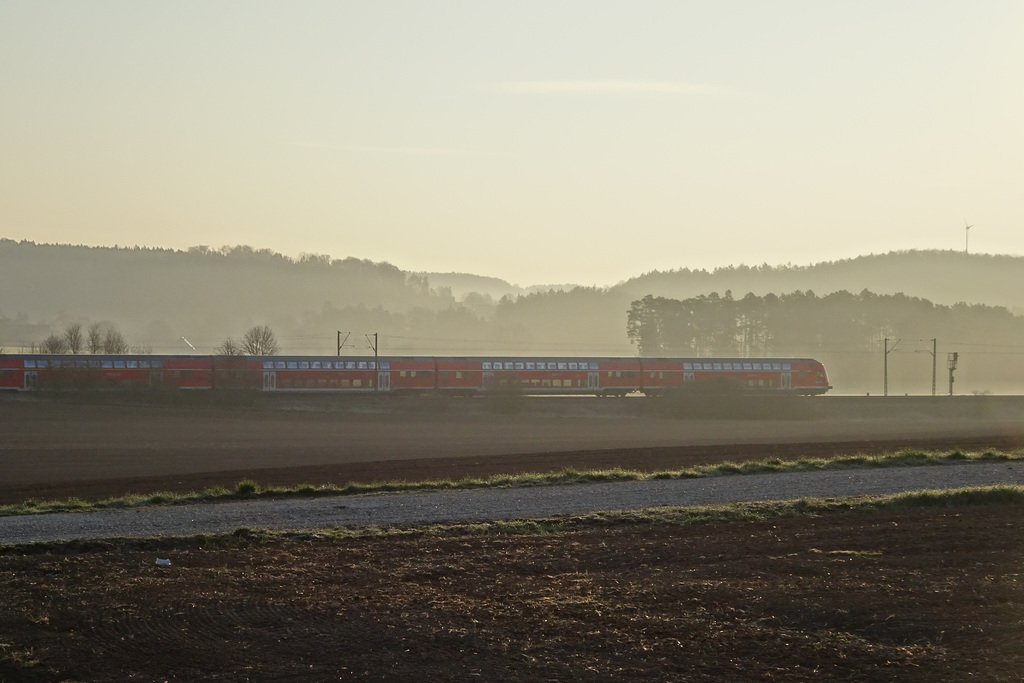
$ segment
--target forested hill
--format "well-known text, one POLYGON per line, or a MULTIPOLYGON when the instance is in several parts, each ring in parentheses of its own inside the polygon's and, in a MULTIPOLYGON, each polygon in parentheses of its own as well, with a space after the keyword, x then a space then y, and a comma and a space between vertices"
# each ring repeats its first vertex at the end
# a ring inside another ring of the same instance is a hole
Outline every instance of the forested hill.
MULTIPOLYGON (((1005 307, 1018 315, 1024 312, 1024 258, 931 251, 895 253, 801 267, 737 266, 708 271, 686 269, 645 274, 611 287, 520 288, 488 276, 413 274, 387 263, 313 256, 294 259, 270 251, 243 247, 186 250, 48 245, 0 239, 0 349, 25 349, 71 324, 109 324, 125 334, 130 344, 161 353, 213 352, 227 337, 238 337, 252 325, 271 325, 284 353, 335 354, 338 331, 353 333, 347 353, 367 353, 366 336, 379 333, 381 352, 391 355, 432 354, 456 355, 501 354, 634 355, 638 349, 627 335, 627 314, 635 302, 650 296, 681 301, 714 295, 741 301, 751 293, 758 297, 804 292, 808 301, 844 291, 868 302, 877 301, 861 293, 907 295, 925 308, 963 303, 1005 307)), ((805 321, 788 344, 786 353, 830 353, 822 343, 822 324, 805 321)), ((949 343, 974 339, 946 327, 927 325, 911 334, 949 343)), ((900 320, 892 320, 871 333, 880 338, 909 334, 900 320)), ((999 350, 1005 361, 1015 361, 1016 347, 999 350)), ((1024 346, 1019 340, 1000 339, 990 343, 1024 346)))
MULTIPOLYGON (((75 321, 110 321, 130 333, 134 340, 163 349, 183 335, 209 346, 254 324, 271 324, 288 333, 302 326, 303 320, 320 315, 330 318, 330 328, 347 322, 336 311, 350 306, 401 314, 413 309, 440 310, 456 303, 449 293, 430 290, 426 279, 403 272, 393 265, 350 258, 334 260, 324 256, 306 256, 295 260, 274 252, 243 246, 213 250, 199 246, 186 251, 143 248, 117 248, 50 245, 0 239, 0 318, 15 319, 30 325, 56 326, 75 321)), ((14 345, 24 341, 9 334, 0 344, 14 345)))
POLYGON ((949 251, 905 251, 802 266, 732 266, 709 271, 684 269, 649 273, 633 278, 614 287, 632 301, 650 295, 682 299, 709 293, 731 290, 736 298, 751 293, 761 296, 770 293, 778 294, 809 289, 820 295, 840 291, 859 292, 866 289, 877 294, 904 294, 927 299, 935 303, 949 305, 961 302, 1004 306, 1017 313, 1024 313, 1024 257, 977 254, 949 251))

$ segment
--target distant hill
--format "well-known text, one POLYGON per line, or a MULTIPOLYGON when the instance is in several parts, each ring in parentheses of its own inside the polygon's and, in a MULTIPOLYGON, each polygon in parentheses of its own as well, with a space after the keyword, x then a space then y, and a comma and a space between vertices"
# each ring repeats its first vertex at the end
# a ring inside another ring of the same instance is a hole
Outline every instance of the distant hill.
POLYGON ((498 300, 505 296, 516 296, 541 291, 555 290, 560 291, 567 291, 579 286, 574 284, 562 284, 519 286, 498 278, 464 273, 453 273, 421 272, 416 275, 424 277, 428 280, 430 287, 435 289, 448 288, 454 297, 460 299, 471 293, 483 295, 498 300))
MULTIPOLYGON (((378 332, 382 354, 545 354, 634 355, 636 351, 626 334, 626 317, 632 303, 649 295, 680 300, 729 291, 737 301, 750 292, 760 296, 811 290, 821 297, 837 291, 903 294, 937 304, 986 304, 1024 313, 1024 258, 939 251, 900 252, 804 266, 733 266, 710 271, 685 269, 647 273, 608 288, 561 285, 519 286, 491 276, 460 273, 410 273, 387 263, 313 256, 294 259, 270 251, 245 247, 175 250, 37 244, 0 239, 0 348, 15 349, 33 344, 70 323, 112 323, 127 335, 129 342, 163 353, 191 352, 183 337, 200 352, 210 353, 227 337, 238 337, 251 325, 270 324, 277 333, 283 350, 290 353, 336 354, 339 331, 349 342, 344 353, 368 353, 367 340, 378 332)), ((817 329, 807 329, 807 349, 815 349, 817 329)))
POLYGON ((839 291, 859 292, 865 289, 878 294, 902 293, 949 305, 961 302, 1004 306, 1017 312, 1024 312, 1024 256, 972 254, 950 251, 905 251, 802 266, 731 266, 710 271, 681 269, 672 271, 655 271, 631 279, 611 288, 634 300, 648 294, 682 299, 706 293, 730 291, 738 298, 749 292, 760 295, 810 289, 819 295, 839 291))
POLYGON ((397 316, 416 308, 431 312, 453 306, 454 299, 430 291, 427 281, 390 265, 352 258, 334 260, 316 255, 293 259, 274 252, 243 246, 213 250, 201 246, 184 252, 166 249, 93 247, 39 244, 0 239, 0 329, 7 332, 0 345, 14 346, 36 341, 39 322, 54 328, 70 322, 112 322, 127 332, 133 341, 164 351, 188 351, 182 336, 207 352, 228 336, 238 336, 251 325, 270 324, 286 339, 284 346, 301 347, 313 329, 325 339, 317 348, 332 349, 336 331, 354 323, 359 312, 378 311, 397 316))

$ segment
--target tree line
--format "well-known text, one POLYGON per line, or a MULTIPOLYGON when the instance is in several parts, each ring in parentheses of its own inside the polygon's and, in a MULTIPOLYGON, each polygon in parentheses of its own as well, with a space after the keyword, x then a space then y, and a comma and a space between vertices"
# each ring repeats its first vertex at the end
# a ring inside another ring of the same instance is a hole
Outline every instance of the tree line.
POLYGON ((801 354, 819 350, 835 352, 875 350, 884 337, 930 338, 943 337, 968 343, 982 342, 1010 344, 1022 338, 1024 318, 1014 315, 1005 307, 959 304, 946 306, 903 294, 879 295, 865 289, 859 295, 843 290, 819 297, 811 290, 760 296, 751 293, 736 300, 728 290, 723 295, 713 293, 680 300, 649 295, 633 302, 627 313, 627 336, 642 356, 677 355, 714 356, 759 356, 801 354))
MULTIPOLYGON (((149 347, 138 345, 131 345, 123 333, 110 324, 94 323, 85 328, 78 322, 67 325, 61 333, 51 333, 40 342, 32 345, 31 352, 45 354, 149 354, 153 351, 149 347)), ((274 331, 269 325, 258 325, 250 328, 237 340, 231 337, 224 340, 216 349, 215 354, 227 356, 258 355, 274 355, 280 352, 281 348, 274 331)))

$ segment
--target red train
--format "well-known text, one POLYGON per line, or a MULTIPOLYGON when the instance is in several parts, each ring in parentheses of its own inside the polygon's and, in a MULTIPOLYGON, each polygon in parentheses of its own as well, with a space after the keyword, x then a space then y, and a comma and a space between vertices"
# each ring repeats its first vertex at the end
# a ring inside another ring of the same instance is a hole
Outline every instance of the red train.
POLYGON ((622 396, 633 393, 658 396, 674 392, 720 388, 748 392, 807 395, 823 394, 830 389, 823 364, 815 360, 798 358, 700 358, 456 357, 213 356, 191 355, 78 355, 0 354, 0 389, 25 390, 162 388, 179 389, 246 388, 270 392, 401 393, 434 392, 455 395, 470 395, 509 391, 531 394, 622 396))

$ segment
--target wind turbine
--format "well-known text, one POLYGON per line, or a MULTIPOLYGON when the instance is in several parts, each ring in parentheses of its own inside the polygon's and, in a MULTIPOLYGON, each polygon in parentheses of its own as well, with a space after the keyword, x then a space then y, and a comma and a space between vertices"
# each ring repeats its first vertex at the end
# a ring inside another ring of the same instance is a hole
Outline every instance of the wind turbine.
POLYGON ((973 225, 968 224, 965 217, 965 254, 968 254, 969 236, 969 230, 973 225))

